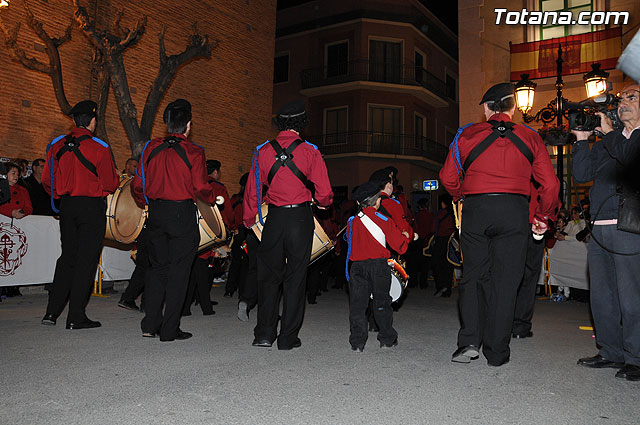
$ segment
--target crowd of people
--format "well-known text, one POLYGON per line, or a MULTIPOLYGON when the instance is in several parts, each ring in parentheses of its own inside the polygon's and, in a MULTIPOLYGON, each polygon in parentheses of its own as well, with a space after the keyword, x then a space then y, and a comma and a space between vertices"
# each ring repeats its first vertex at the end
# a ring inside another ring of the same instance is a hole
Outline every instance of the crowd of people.
POLYGON ((616 378, 640 381, 640 290, 637 284, 640 230, 618 227, 619 202, 615 197, 627 196, 620 186, 635 187, 638 179, 631 170, 640 156, 640 86, 630 84, 622 91, 618 112, 625 128, 615 131, 607 117, 601 113, 603 140, 589 147, 590 132, 575 130, 573 173, 579 181, 594 181, 590 196, 596 215, 589 218, 587 201, 566 212, 559 201, 559 184, 542 138, 528 127, 513 122, 515 103, 513 83, 501 83, 489 88, 480 102, 487 121, 462 127, 456 135, 439 177, 447 192, 438 198, 436 211, 431 212, 429 198, 418 199, 413 212, 398 182, 398 169, 383 167, 351 191, 351 198, 336 204, 323 157, 317 147, 299 136, 308 121, 303 101, 292 101, 280 109, 273 120, 279 135, 255 148, 250 171, 240 179, 241 190, 231 198, 220 180, 221 162, 205 159, 204 150, 188 139, 192 123, 191 104, 182 98, 168 104, 163 116, 168 135, 147 142, 139 159, 129 159, 123 172, 118 174, 108 145, 92 135, 96 125, 96 103, 83 100, 70 111, 77 128, 51 141, 46 158, 33 161, 33 174, 20 185, 21 164, 9 164, 7 177, 13 194, 10 202, 0 207, 0 213, 18 219, 32 213, 59 214, 62 246, 43 324, 54 326, 69 299, 66 329, 84 329, 102 326, 85 315, 87 302, 105 228, 105 196, 118 188, 120 174, 132 176, 132 194, 139 206, 148 205, 148 219, 138 239, 137 268, 118 306, 145 312, 141 324, 142 337, 170 341, 189 339, 193 335, 180 328, 181 316, 190 315, 193 300, 200 304, 203 315, 214 315, 210 291, 215 254, 198 251, 199 236, 195 200, 218 205, 226 228, 234 235, 224 297, 231 297, 238 291, 238 319, 248 322, 251 309, 258 308, 252 346, 291 350, 303 345, 299 337, 306 304, 315 304, 321 291, 332 287, 349 289, 350 349, 362 353, 371 331, 376 331, 380 347, 390 349, 398 345, 398 333, 393 324, 391 263, 404 264, 416 288, 427 288, 430 271, 434 277, 435 296, 449 297, 452 293, 454 262, 451 258, 452 243, 461 247, 464 273, 458 286, 460 327, 453 363, 470 363, 483 354, 490 366, 500 367, 510 361, 510 339, 533 338, 532 323, 535 294, 545 246, 573 240, 588 243, 592 311, 600 353, 577 361, 582 367, 618 369, 616 378), (336 247, 309 267, 316 220, 336 247), (139 308, 135 301, 141 293, 144 298, 139 308))

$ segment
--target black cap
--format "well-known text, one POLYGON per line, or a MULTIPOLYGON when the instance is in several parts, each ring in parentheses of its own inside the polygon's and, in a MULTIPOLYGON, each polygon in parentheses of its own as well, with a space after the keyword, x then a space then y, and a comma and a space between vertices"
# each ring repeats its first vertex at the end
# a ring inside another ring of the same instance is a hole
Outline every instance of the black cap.
POLYGON ((293 118, 305 114, 305 105, 303 100, 295 100, 286 104, 280 108, 277 114, 279 117, 286 118, 293 118))
POLYGON ((398 170, 394 167, 388 167, 381 169, 377 170, 370 176, 369 181, 374 181, 381 185, 394 181, 397 175, 398 170))
POLYGON ((514 84, 510 83, 500 83, 493 86, 487 90, 480 101, 480 105, 487 102, 498 102, 515 95, 515 89, 514 84))
POLYGON ((97 105, 95 101, 89 100, 84 100, 77 103, 70 111, 68 115, 70 116, 83 115, 89 115, 93 117, 97 116, 96 110, 97 112, 97 105))
POLYGON ((169 104, 165 109, 163 115, 163 122, 166 124, 170 116, 175 113, 183 113, 187 119, 187 122, 191 120, 191 103, 184 99, 177 99, 169 104))
POLYGON ((247 183, 249 175, 249 173, 246 173, 242 175, 239 182, 240 186, 245 187, 247 183))
POLYGON ((207 174, 211 174, 213 171, 218 170, 219 172, 221 165, 221 163, 217 160, 207 160, 206 163, 207 170, 207 174))
POLYGON ((369 181, 360 185, 354 192, 352 196, 355 201, 362 202, 366 199, 370 198, 380 193, 379 188, 378 182, 374 181, 369 181))

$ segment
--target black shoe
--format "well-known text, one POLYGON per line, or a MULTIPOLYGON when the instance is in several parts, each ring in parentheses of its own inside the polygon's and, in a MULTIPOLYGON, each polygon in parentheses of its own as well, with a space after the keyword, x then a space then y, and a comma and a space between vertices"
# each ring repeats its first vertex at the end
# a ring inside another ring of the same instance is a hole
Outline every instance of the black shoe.
POLYGON ((308 304, 313 305, 317 304, 317 301, 315 300, 308 300, 308 304))
POLYGON ((86 319, 85 321, 77 323, 72 322, 68 322, 66 325, 66 329, 74 330, 81 329, 85 329, 101 327, 101 323, 98 321, 93 321, 89 319, 86 319))
POLYGON ((499 367, 505 364, 509 363, 510 359, 508 358, 505 359, 500 361, 493 361, 487 360, 487 364, 490 366, 497 367, 499 367))
POLYGON ((211 304, 214 305, 218 305, 219 303, 217 301, 211 300, 211 304))
POLYGON ((459 363, 468 363, 472 360, 475 360, 479 358, 479 350, 476 346, 472 345, 468 345, 466 346, 460 347, 453 353, 451 361, 459 363))
POLYGON ((387 344, 380 342, 380 348, 392 348, 397 346, 398 345, 398 341, 397 339, 392 342, 393 343, 387 344))
POLYGON ((183 311, 181 314, 182 317, 189 316, 193 315, 192 314, 190 310, 188 311, 183 311))
POLYGON ((225 292, 223 296, 223 297, 227 298, 231 298, 232 297, 232 293, 228 292, 225 292))
POLYGON ((136 301, 129 301, 121 300, 118 302, 118 306, 125 309, 133 311, 139 311, 139 309, 135 302, 136 301))
POLYGON ((630 381, 640 381, 640 366, 628 364, 626 364, 616 373, 615 377, 620 379, 624 379, 630 381))
POLYGON ((145 338, 156 338, 157 336, 158 335, 154 332, 143 332, 142 335, 145 338))
POLYGON ((379 327, 377 325, 370 323, 369 324, 368 330, 371 332, 379 332, 379 327))
POLYGON ((520 339, 529 338, 533 337, 533 332, 531 331, 528 332, 523 334, 518 334, 514 333, 512 336, 512 338, 516 339, 520 339))
POLYGON ((619 362, 615 362, 608 360, 601 356, 602 355, 597 354, 597 355, 590 357, 582 358, 577 361, 578 365, 591 368, 621 368, 625 365, 619 362))
POLYGON ((252 341, 252 346, 259 347, 263 347, 268 348, 272 347, 272 343, 270 340, 266 339, 259 338, 255 338, 253 342, 252 341))
POLYGON ((215 315, 216 313, 216 312, 212 310, 211 312, 203 312, 203 316, 215 315))
POLYGON ((452 291, 451 289, 446 289, 441 295, 442 298, 447 298, 451 297, 452 291))
POLYGON ((56 323, 57 317, 52 314, 45 314, 45 315, 41 321, 41 324, 45 325, 49 325, 51 326, 56 325, 56 323))
POLYGON ((185 340, 191 338, 193 335, 191 333, 182 331, 179 328, 174 338, 166 338, 160 337, 160 341, 165 342, 170 342, 176 340, 185 340))
POLYGON ((358 353, 362 353, 364 349, 364 347, 358 346, 351 346, 351 350, 358 353))
POLYGON ((294 348, 298 348, 301 347, 301 340, 298 338, 297 337, 293 344, 289 347, 281 347, 279 344, 278 349, 281 350, 290 350, 294 348))

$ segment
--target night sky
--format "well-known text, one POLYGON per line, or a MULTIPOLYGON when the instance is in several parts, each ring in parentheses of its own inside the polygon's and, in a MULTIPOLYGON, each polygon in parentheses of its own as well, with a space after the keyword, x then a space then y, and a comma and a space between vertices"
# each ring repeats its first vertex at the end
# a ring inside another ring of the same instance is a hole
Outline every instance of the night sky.
MULTIPOLYGON (((457 34, 458 29, 457 14, 457 1, 446 1, 424 0, 419 0, 422 4, 432 12, 448 27, 457 34)), ((310 2, 315 0, 278 0, 278 10, 310 2)))

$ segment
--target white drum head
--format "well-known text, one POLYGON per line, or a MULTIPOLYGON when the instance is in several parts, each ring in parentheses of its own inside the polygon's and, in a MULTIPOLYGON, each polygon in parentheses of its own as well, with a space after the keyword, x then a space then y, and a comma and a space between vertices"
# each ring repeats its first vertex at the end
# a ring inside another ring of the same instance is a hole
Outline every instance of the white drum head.
POLYGON ((396 275, 392 273, 391 279, 390 295, 392 299, 392 302, 396 302, 402 295, 403 290, 400 282, 396 275))

